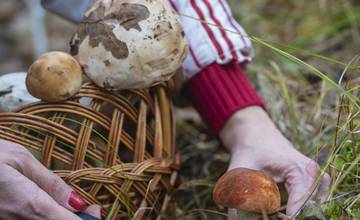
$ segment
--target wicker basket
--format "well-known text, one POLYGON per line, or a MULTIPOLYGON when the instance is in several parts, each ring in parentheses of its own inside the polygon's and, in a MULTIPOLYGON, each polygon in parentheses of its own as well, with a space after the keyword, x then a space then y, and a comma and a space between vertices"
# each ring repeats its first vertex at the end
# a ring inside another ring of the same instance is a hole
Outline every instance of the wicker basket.
POLYGON ((0 113, 0 138, 21 144, 31 150, 34 155, 47 167, 53 170, 85 198, 88 204, 100 204, 104 211, 102 218, 115 219, 157 219, 165 207, 176 180, 179 166, 179 158, 175 151, 175 135, 173 108, 168 95, 168 84, 162 84, 147 90, 127 90, 116 93, 103 90, 92 84, 84 84, 80 92, 70 100, 59 103, 38 103, 25 107, 14 113, 0 113))

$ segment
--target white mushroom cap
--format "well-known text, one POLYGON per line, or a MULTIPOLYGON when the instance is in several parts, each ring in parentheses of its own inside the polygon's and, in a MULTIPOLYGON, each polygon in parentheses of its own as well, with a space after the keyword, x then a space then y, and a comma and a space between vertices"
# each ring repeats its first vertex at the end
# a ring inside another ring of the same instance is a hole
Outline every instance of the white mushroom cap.
POLYGON ((31 104, 40 100, 30 95, 26 88, 25 81, 27 73, 25 72, 18 72, 16 73, 12 73, 6 74, 0 77, 0 112, 6 112, 13 111, 28 104, 31 104))
POLYGON ((99 0, 93 6, 86 14, 71 42, 71 52, 79 62, 90 79, 100 86, 109 89, 145 88, 169 79, 180 67, 187 54, 187 45, 182 28, 177 16, 174 12, 167 0, 99 0))

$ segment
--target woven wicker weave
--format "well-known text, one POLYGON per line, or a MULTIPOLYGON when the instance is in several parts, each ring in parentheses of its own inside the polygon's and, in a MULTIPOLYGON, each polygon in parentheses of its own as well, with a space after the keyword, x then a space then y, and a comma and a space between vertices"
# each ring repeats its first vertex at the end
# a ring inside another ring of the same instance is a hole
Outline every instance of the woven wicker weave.
POLYGON ((0 113, 0 138, 21 144, 31 150, 36 157, 47 167, 53 170, 85 198, 88 204, 100 204, 104 211, 102 218, 109 217, 113 219, 157 219, 165 207, 176 179, 179 165, 179 160, 175 150, 174 136, 175 132, 174 126, 173 109, 168 97, 168 84, 164 84, 145 90, 129 90, 116 93, 103 90, 91 84, 85 84, 77 95, 70 100, 60 103, 38 103, 24 108, 14 113, 0 113))

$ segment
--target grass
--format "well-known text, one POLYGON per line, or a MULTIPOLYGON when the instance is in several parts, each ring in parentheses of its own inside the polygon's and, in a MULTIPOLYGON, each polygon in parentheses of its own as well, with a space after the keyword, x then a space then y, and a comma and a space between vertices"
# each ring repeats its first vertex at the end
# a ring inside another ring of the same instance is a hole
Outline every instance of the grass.
MULTIPOLYGON (((359 63, 360 33, 360 4, 355 0, 326 0, 304 1, 262 0, 241 1, 237 0, 228 0, 235 15, 248 32, 255 48, 256 59, 248 67, 249 76, 259 92, 268 104, 269 113, 279 128, 294 145, 305 154, 318 161, 324 171, 330 173, 333 183, 330 196, 320 207, 326 218, 335 220, 360 219, 360 111, 359 93, 360 83, 359 63)), ((167 211, 167 219, 226 219, 226 210, 214 204, 212 200, 212 189, 218 177, 226 170, 229 157, 217 140, 210 136, 206 128, 196 116, 193 110, 183 109, 189 114, 179 117, 177 145, 182 154, 181 182, 172 195, 173 199, 167 211)), ((124 195, 119 195, 116 199, 116 203, 122 203, 127 207, 129 220, 134 215, 128 206, 130 200, 124 195)), ((107 144, 107 140, 100 132, 94 131, 99 140, 107 144)), ((67 121, 79 126, 79 122, 71 119, 67 121)), ((112 206, 108 212, 113 212, 112 206)))
MULTIPOLYGON (((247 68, 250 76, 263 98, 267 101, 270 114, 280 129, 294 144, 302 152, 320 163, 323 170, 330 174, 333 182, 330 196, 320 207, 327 219, 360 219, 360 107, 359 94, 360 76, 358 52, 359 43, 360 5, 356 1, 342 0, 295 1, 263 0, 244 1, 228 0, 234 13, 249 33, 256 49, 256 60, 247 68)), ((211 196, 212 188, 217 178, 225 171, 229 157, 217 141, 210 136, 202 123, 192 117, 182 117, 178 123, 178 146, 182 152, 182 183, 173 195, 173 200, 167 215, 177 219, 226 219, 226 210, 213 204, 211 196)))

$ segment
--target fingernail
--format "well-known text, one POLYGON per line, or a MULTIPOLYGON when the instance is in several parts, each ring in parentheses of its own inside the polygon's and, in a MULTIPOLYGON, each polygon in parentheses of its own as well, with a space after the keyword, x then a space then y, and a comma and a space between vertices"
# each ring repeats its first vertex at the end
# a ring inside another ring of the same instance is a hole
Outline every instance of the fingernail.
POLYGON ((69 205, 73 208, 78 211, 84 211, 86 208, 86 203, 84 199, 77 193, 74 191, 72 192, 71 193, 69 201, 69 205))

